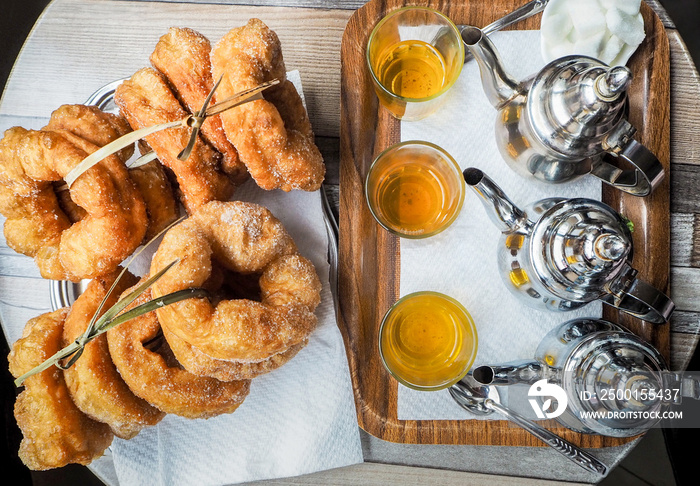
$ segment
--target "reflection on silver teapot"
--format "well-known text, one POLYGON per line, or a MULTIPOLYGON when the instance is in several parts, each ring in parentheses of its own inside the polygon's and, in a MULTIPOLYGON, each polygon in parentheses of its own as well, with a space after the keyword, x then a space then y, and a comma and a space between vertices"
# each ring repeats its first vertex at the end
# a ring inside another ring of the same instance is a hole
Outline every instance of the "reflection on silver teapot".
MULTIPOLYGON (((484 385, 535 384, 541 380, 560 386, 567 395, 564 412, 555 419, 572 430, 615 437, 630 437, 640 434, 657 423, 670 403, 681 403, 682 397, 699 398, 698 381, 669 371, 664 359, 653 346, 619 325, 599 319, 575 319, 562 324, 548 333, 537 348, 534 361, 520 361, 497 365, 483 365, 471 370, 472 378, 484 385)), ((543 397, 537 397, 541 404, 546 404, 543 397)))
POLYGON ((498 257, 500 274, 508 289, 522 302, 532 307, 553 311, 570 311, 597 299, 639 318, 656 324, 667 321, 675 306, 667 296, 653 287, 635 278, 638 272, 628 264, 632 251, 632 238, 626 220, 604 203, 590 199, 578 198, 574 199, 548 198, 530 204, 522 210, 515 206, 497 185, 479 169, 469 167, 463 172, 466 183, 480 198, 488 214, 502 233, 498 246, 498 257))
POLYGON ((505 69, 493 44, 479 28, 468 26, 461 31, 464 42, 478 63, 484 90, 490 102, 499 112, 496 122, 496 142, 504 160, 518 173, 552 183, 564 182, 588 173, 625 192, 638 196, 648 195, 664 178, 663 167, 654 154, 632 138, 637 130, 626 120, 627 90, 631 81, 631 72, 623 66, 610 67, 595 59, 584 56, 569 56, 553 61, 535 75, 520 82, 511 77, 505 69), (635 168, 623 170, 603 160, 609 154, 630 164, 635 168))

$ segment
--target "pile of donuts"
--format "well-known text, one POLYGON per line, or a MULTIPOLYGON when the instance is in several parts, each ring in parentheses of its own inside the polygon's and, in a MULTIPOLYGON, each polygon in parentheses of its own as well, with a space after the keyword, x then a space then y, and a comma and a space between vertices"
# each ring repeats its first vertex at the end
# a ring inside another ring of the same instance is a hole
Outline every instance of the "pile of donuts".
POLYGON ((90 323, 149 277, 138 278, 119 266, 141 245, 167 229, 151 261, 149 276, 169 269, 126 309, 189 288, 205 288, 209 297, 191 298, 167 305, 120 324, 89 342, 71 367, 52 366, 27 378, 15 404, 15 416, 23 435, 18 456, 32 470, 44 470, 72 463, 87 464, 103 454, 115 436, 128 440, 169 413, 198 420, 235 411, 248 395, 252 378, 277 369, 295 356, 307 343, 318 322, 314 312, 320 302, 321 284, 313 264, 303 257, 283 225, 265 206, 230 200, 237 186, 251 177, 262 189, 317 190, 326 174, 305 109, 293 85, 287 80, 278 37, 259 20, 254 19, 225 35, 213 49, 205 37, 191 29, 173 28, 160 39, 151 58, 153 68, 143 68, 119 86, 114 96, 121 114, 109 114, 87 105, 65 105, 56 110, 42 130, 8 129, 0 143, 0 211, 6 218, 4 230, 9 247, 34 258, 43 278, 76 281, 91 279, 84 293, 70 306, 31 319, 9 354, 10 371, 17 379, 83 335, 90 323), (137 145, 140 153, 155 152, 157 159, 136 169, 126 166, 135 148, 124 149, 84 171, 68 189, 62 179, 88 155, 130 131, 162 122, 178 120, 200 109, 216 78, 222 80, 216 94, 220 100, 273 78, 284 80, 256 100, 206 119, 189 159, 182 161, 176 158, 191 137, 189 128, 171 128, 148 136, 137 145), (176 224, 181 204, 188 216, 176 224))

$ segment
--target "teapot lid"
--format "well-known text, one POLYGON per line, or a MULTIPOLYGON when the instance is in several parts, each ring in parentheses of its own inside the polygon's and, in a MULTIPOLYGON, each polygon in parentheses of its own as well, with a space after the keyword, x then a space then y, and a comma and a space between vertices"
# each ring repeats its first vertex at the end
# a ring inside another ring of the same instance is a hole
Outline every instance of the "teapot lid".
POLYGON ((606 287, 627 267, 626 262, 632 249, 632 237, 626 221, 615 211, 604 203, 592 199, 577 198, 561 201, 547 210, 535 224, 532 230, 530 257, 533 266, 543 284, 554 294, 563 299, 580 302, 587 302, 597 299, 606 293, 606 287))
POLYGON ((527 111, 534 134, 545 146, 565 156, 580 158, 590 157, 602 153, 607 136, 625 119, 626 93, 632 78, 631 72, 624 66, 610 67, 595 59, 585 56, 567 56, 549 63, 535 76, 530 89, 527 104, 527 111))

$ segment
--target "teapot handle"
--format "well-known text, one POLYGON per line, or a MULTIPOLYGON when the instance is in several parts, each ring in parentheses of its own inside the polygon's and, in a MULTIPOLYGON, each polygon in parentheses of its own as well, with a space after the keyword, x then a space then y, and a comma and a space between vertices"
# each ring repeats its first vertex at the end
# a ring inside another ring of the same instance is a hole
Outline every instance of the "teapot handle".
POLYGON ((667 296, 654 287, 636 278, 637 271, 628 266, 620 276, 612 282, 608 289, 609 294, 600 299, 610 305, 624 312, 646 321, 658 324, 662 324, 667 321, 675 308, 673 301, 667 296))
POLYGON ((612 154, 630 163, 635 168, 624 170, 601 159, 593 163, 591 174, 599 178, 604 182, 611 185, 624 192, 637 196, 645 196, 650 194, 664 178, 664 169, 657 157, 643 145, 635 140, 630 138, 627 144, 618 152, 612 154))

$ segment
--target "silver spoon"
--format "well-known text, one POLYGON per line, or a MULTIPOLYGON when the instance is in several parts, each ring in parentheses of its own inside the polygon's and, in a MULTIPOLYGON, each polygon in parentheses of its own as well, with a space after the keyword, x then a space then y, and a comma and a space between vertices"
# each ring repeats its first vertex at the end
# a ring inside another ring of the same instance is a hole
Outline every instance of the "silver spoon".
POLYGON ((598 474, 605 475, 608 469, 606 465, 593 456, 541 426, 507 408, 500 404, 500 397, 496 387, 478 384, 469 374, 449 389, 451 396, 461 407, 470 412, 479 415, 486 415, 496 412, 523 428, 583 468, 598 474))

